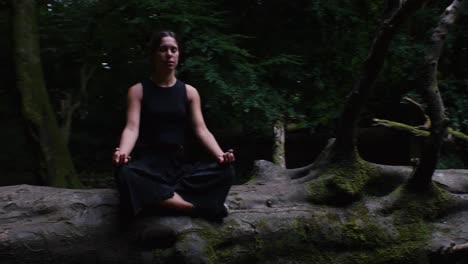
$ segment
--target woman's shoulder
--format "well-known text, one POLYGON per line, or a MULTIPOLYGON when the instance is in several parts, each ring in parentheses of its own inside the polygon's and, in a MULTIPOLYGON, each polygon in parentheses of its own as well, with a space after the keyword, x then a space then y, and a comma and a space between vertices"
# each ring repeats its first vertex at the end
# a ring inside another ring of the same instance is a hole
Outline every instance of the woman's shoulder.
POLYGON ((180 79, 177 79, 176 84, 183 86, 185 86, 187 91, 190 89, 196 89, 193 86, 180 79))
POLYGON ((137 83, 131 86, 128 91, 128 96, 132 98, 136 98, 141 99, 143 94, 143 87, 142 82, 138 83, 137 83))
POLYGON ((197 89, 195 87, 191 85, 186 83, 185 85, 186 89, 187 96, 190 101, 194 98, 199 97, 199 95, 197 89))

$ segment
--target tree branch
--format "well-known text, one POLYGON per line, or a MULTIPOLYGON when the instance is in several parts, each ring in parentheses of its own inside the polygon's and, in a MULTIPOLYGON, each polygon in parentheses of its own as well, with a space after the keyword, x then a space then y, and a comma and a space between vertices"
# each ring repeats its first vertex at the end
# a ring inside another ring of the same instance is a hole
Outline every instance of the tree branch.
MULTIPOLYGON (((389 19, 384 20, 379 32, 377 33, 360 75, 354 86, 353 91, 349 94, 346 102, 338 125, 336 141, 338 150, 345 155, 354 156, 356 148, 356 127, 358 119, 372 90, 375 81, 383 66, 384 60, 388 50, 391 40, 396 33, 399 26, 417 10, 428 0, 407 0, 397 9, 389 19)), ((393 4, 391 9, 393 10, 393 4)))
MULTIPOLYGON (((382 126, 393 129, 401 131, 404 131, 412 134, 415 136, 419 136, 428 137, 430 136, 430 132, 419 128, 402 123, 394 121, 387 120, 374 118, 373 121, 374 121, 373 125, 376 126, 382 126)), ((454 129, 449 127, 447 130, 448 135, 468 142, 468 135, 465 134, 459 131, 454 130, 454 129)))

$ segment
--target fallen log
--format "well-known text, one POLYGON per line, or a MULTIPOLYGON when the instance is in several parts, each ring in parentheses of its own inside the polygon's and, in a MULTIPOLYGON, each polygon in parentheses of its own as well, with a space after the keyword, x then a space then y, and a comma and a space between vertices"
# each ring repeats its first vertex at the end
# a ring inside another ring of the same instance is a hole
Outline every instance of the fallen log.
POLYGON ((440 211, 434 206, 433 213, 440 216, 421 218, 425 223, 401 224, 402 219, 394 208, 398 187, 406 180, 411 167, 381 166, 383 182, 392 181, 392 187, 383 193, 370 193, 346 207, 340 207, 309 203, 307 199, 307 191, 300 179, 306 178, 319 179, 310 175, 297 176, 301 170, 285 170, 265 161, 257 161, 256 166, 256 177, 246 185, 233 186, 227 202, 232 211, 222 224, 211 223, 201 219, 186 217, 165 217, 151 216, 137 219, 127 227, 120 226, 118 219, 118 195, 115 190, 107 189, 76 190, 24 185, 0 187, 0 263, 129 263, 249 263, 283 263, 289 261, 300 263, 319 263, 332 260, 347 263, 360 259, 374 260, 378 258, 384 259, 407 260, 413 255, 423 258, 453 259, 457 256, 466 256, 465 246, 457 246, 468 243, 468 227, 466 223, 468 198, 468 170, 437 170, 434 179, 436 183, 450 192, 444 199, 448 204, 440 211), (415 233, 405 233, 404 228, 414 228, 415 233), (416 250, 417 254, 409 254, 408 249, 416 250))

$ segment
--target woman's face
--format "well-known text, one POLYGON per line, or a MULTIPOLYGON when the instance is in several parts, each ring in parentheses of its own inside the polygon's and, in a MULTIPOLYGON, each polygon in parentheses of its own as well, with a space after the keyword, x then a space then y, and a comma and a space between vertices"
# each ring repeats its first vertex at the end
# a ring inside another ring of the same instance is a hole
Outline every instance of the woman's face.
POLYGON ((159 47, 154 54, 154 58, 156 65, 156 69, 168 69, 172 70, 175 69, 178 64, 179 56, 179 51, 177 41, 172 37, 168 36, 162 38, 159 47))

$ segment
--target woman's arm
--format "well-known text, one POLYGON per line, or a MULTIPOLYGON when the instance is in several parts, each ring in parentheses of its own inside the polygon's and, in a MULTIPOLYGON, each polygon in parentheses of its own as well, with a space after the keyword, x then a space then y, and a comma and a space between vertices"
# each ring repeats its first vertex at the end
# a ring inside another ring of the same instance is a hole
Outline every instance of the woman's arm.
POLYGON ((128 92, 128 97, 127 118, 126 125, 122 133, 119 146, 120 147, 116 148, 113 156, 113 161, 115 165, 120 165, 128 163, 130 159, 130 154, 134 147, 139 134, 139 127, 141 108, 141 102, 143 94, 142 90, 142 86, 140 83, 131 87, 128 92))
POLYGON ((192 124, 194 128, 195 133, 202 143, 216 158, 219 163, 224 164, 232 163, 235 159, 233 152, 233 150, 228 150, 227 152, 223 152, 212 133, 208 129, 205 124, 201 109, 201 102, 200 97, 197 90, 192 86, 187 84, 186 87, 187 91, 187 95, 190 107, 191 116, 192 124))

